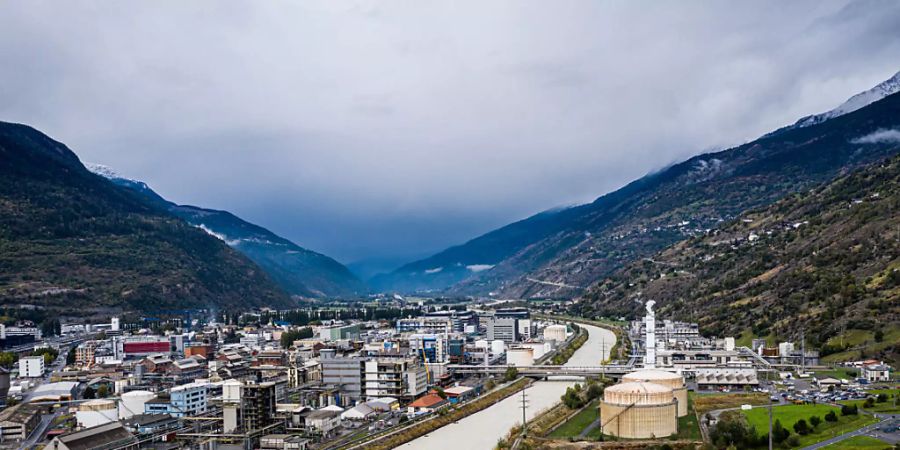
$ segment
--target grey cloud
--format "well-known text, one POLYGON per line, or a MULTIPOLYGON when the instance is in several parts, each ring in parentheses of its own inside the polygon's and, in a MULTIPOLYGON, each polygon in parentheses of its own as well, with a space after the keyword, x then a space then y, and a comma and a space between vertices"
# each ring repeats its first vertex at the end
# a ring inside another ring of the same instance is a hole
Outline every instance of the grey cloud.
POLYGON ((148 183, 171 200, 228 210, 343 261, 420 256, 553 206, 589 201, 637 177, 707 149, 738 144, 812 113, 825 111, 900 70, 900 4, 886 1, 819 1, 743 3, 700 2, 647 4, 631 2, 366 2, 172 1, 146 3, 30 1, 5 4, 0 19, 0 119, 28 123, 69 144, 84 160, 100 162, 148 183))

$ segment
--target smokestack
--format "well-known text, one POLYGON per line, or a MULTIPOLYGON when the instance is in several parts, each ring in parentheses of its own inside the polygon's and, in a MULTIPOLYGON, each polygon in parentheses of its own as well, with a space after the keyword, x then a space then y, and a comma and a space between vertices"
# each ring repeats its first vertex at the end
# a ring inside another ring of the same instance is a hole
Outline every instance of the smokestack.
POLYGON ((645 350, 644 368, 655 368, 656 356, 655 320, 655 314, 652 309, 655 303, 652 299, 646 302, 646 309, 647 313, 644 318, 646 331, 645 342, 645 350))

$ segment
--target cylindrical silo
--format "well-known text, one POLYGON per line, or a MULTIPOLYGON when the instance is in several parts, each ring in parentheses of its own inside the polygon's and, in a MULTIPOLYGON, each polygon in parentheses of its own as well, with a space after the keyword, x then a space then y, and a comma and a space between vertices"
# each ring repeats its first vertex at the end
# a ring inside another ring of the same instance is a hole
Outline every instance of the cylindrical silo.
POLYGON ((688 414, 688 399, 687 390, 683 377, 675 373, 654 369, 640 370, 624 375, 622 379, 623 382, 645 382, 659 384, 671 388, 674 396, 678 403, 678 416, 682 417, 688 414))
POLYGON ((493 340, 491 343, 491 353, 496 354, 500 354, 504 352, 505 350, 505 345, 503 341, 501 340, 493 340))
POLYGON ((137 390, 122 394, 119 406, 119 419, 127 419, 135 415, 144 413, 144 405, 150 400, 157 396, 152 392, 143 390, 137 390))
POLYGON ((606 434, 626 438, 662 438, 677 433, 677 408, 672 389, 659 384, 640 382, 627 382, 607 387, 604 391, 603 400, 600 405, 600 421, 601 431, 606 434))
POLYGON ((106 399, 96 399, 80 404, 76 413, 76 420, 79 427, 84 428, 88 428, 113 422, 119 419, 115 401, 106 399))

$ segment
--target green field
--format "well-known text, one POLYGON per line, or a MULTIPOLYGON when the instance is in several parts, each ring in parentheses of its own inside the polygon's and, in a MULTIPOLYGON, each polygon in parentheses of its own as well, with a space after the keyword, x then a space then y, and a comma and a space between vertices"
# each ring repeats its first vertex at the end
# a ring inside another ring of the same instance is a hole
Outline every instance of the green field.
MULTIPOLYGON (((889 413, 900 413, 900 390, 896 389, 882 389, 866 391, 871 395, 887 394, 889 398, 886 402, 879 403, 877 402, 871 408, 865 408, 868 412, 889 413)), ((864 408, 865 400, 850 400, 838 402, 842 404, 855 405, 860 408, 864 408)))
MULTIPOLYGON (((815 405, 793 405, 773 407, 773 420, 779 420, 785 428, 794 433, 793 426, 798 420, 803 419, 809 423, 809 418, 814 415, 818 416, 823 420, 813 433, 803 436, 799 436, 801 445, 807 446, 856 429, 869 424, 879 421, 872 416, 860 414, 853 416, 840 416, 840 408, 828 405, 819 404, 815 405), (839 418, 838 422, 834 423, 824 421, 824 416, 830 411, 835 411, 839 418)), ((759 435, 766 435, 768 431, 768 408, 755 408, 748 411, 741 411, 747 419, 749 424, 755 427, 759 435)))
POLYGON ((867 436, 855 436, 833 444, 829 445, 823 448, 830 450, 888 450, 894 448, 890 445, 877 439, 867 436))
POLYGON ((831 370, 818 370, 812 373, 814 376, 819 379, 827 378, 844 379, 852 380, 859 377, 859 370, 854 368, 838 368, 831 370))
POLYGON ((598 403, 595 400, 580 412, 561 425, 548 436, 551 438, 562 439, 566 439, 570 437, 577 437, 589 425, 599 417, 598 403))
POLYGON ((700 429, 696 414, 693 405, 693 398, 689 394, 688 399, 688 414, 683 417, 678 418, 678 429, 677 438, 687 440, 701 440, 702 438, 700 429))

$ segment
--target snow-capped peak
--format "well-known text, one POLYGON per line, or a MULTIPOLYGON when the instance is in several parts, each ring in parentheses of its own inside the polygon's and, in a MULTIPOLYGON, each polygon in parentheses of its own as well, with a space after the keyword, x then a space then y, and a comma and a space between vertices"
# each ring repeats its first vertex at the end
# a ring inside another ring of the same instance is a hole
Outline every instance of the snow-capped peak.
POLYGON ((817 124, 833 118, 847 114, 862 108, 868 105, 900 91, 900 71, 887 80, 868 90, 855 95, 833 110, 823 113, 805 117, 797 121, 791 128, 801 128, 817 124))
POLYGON ((128 179, 123 176, 110 167, 102 164, 86 162, 85 161, 84 165, 89 171, 93 173, 104 177, 108 179, 128 179))

